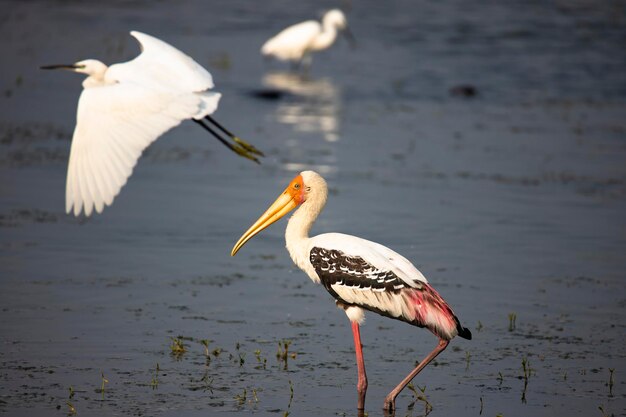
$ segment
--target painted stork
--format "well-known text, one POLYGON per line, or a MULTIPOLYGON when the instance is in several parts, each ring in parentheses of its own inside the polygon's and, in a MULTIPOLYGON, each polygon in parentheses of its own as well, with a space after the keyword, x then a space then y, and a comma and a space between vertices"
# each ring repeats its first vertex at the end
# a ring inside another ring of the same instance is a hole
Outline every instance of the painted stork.
POLYGON ((367 386, 359 325, 363 322, 366 309, 390 318, 397 319, 418 327, 425 327, 438 337, 439 343, 385 398, 384 409, 392 413, 395 409, 395 398, 412 379, 430 362, 446 348, 452 338, 458 336, 471 340, 471 332, 462 326, 450 307, 417 269, 407 259, 388 248, 377 243, 346 234, 330 233, 309 237, 309 232, 314 222, 324 207, 327 199, 327 186, 325 180, 318 174, 312 171, 304 171, 294 178, 286 189, 258 220, 244 233, 232 249, 231 256, 235 255, 247 241, 295 208, 299 207, 289 220, 286 230, 286 247, 294 263, 316 283, 321 283, 335 299, 338 307, 344 309, 352 325, 358 373, 358 409, 363 411, 367 386))

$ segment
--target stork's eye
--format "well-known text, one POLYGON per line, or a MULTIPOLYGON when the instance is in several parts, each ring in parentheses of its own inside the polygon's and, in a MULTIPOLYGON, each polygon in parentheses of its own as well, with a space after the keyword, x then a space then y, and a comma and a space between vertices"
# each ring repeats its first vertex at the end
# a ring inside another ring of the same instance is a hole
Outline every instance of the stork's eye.
POLYGON ((294 189, 300 189, 300 185, 301 184, 298 183, 294 184, 294 189))

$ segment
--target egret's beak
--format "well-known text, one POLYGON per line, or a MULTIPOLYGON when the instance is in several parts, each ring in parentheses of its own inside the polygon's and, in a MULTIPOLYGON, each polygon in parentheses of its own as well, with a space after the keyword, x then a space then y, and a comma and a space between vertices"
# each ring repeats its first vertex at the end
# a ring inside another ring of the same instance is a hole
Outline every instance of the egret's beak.
POLYGON ((55 69, 59 69, 74 70, 84 68, 84 66, 83 65, 71 64, 59 64, 55 65, 51 65, 41 66, 40 69, 49 70, 55 69))
POLYGON ((231 252, 231 256, 234 256, 245 243, 257 234, 280 219, 296 207, 298 206, 298 195, 293 193, 292 188, 292 183, 249 229, 245 232, 234 246, 231 252))
POLYGON ((353 34, 348 26, 345 26, 342 32, 345 37, 348 41, 351 47, 351 48, 355 48, 357 44, 356 40, 353 34))

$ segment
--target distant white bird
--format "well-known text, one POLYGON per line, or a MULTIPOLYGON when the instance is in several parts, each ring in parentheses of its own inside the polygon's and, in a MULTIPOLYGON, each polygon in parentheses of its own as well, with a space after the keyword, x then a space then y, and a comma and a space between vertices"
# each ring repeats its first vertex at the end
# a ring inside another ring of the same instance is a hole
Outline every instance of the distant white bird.
POLYGON ((293 25, 283 30, 269 40, 265 42, 261 49, 262 55, 275 58, 282 61, 290 61, 296 65, 303 64, 309 66, 312 59, 310 53, 326 49, 332 45, 335 41, 339 30, 341 30, 353 44, 354 39, 347 25, 347 21, 345 15, 339 9, 333 9, 326 12, 323 17, 321 25, 318 21, 310 20, 293 25))
POLYGON ((211 74, 190 57, 165 42, 143 33, 132 31, 131 35, 139 41, 143 53, 130 61, 108 67, 98 60, 88 59, 69 65, 53 65, 40 67, 44 69, 66 69, 89 75, 82 83, 84 89, 79 100, 77 112, 77 121, 72 141, 66 183, 66 212, 79 216, 82 210, 88 217, 94 209, 100 214, 106 205, 110 205, 127 181, 144 149, 164 133, 188 119, 194 120, 226 146, 239 155, 258 162, 254 155, 263 156, 259 151, 233 134, 209 116, 216 110, 221 94, 209 91, 214 86, 211 74), (203 120, 209 122, 235 142, 230 142, 203 120))

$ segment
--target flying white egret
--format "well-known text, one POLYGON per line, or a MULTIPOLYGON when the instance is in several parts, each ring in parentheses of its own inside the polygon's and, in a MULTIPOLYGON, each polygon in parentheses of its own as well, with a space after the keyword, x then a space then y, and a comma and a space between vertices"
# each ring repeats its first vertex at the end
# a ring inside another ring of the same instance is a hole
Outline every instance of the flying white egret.
POLYGON ((84 89, 78 102, 77 121, 73 136, 68 167, 66 186, 66 212, 79 216, 82 210, 88 217, 94 209, 101 214, 105 205, 109 206, 126 183, 144 149, 166 132, 188 119, 192 119, 235 153, 258 163, 256 156, 264 156, 261 152, 233 134, 210 116, 217 108, 221 93, 207 91, 214 87, 211 74, 190 57, 167 43, 149 35, 131 30, 131 35, 139 41, 142 52, 131 61, 108 66, 98 60, 88 59, 68 65, 52 65, 40 67, 44 69, 65 69, 88 75, 82 84, 84 89), (234 141, 229 142, 220 132, 234 141))
POLYGON ((337 36, 338 31, 342 30, 345 36, 353 43, 354 39, 348 27, 346 18, 342 11, 337 9, 333 9, 326 12, 322 19, 322 23, 314 20, 310 20, 299 23, 286 28, 264 43, 261 49, 262 55, 275 58, 282 61, 289 61, 295 64, 299 64, 303 63, 308 67, 312 61, 311 53, 326 49, 333 44, 337 36))
POLYGON ((287 249, 294 263, 316 283, 321 283, 335 300, 338 307, 344 309, 352 325, 358 372, 358 409, 363 411, 367 384, 359 327, 367 310, 429 330, 439 339, 439 344, 385 397, 384 410, 393 412, 397 395, 424 367, 443 351, 455 336, 471 339, 471 332, 460 324, 459 320, 450 307, 415 266, 403 256, 380 244, 346 234, 330 233, 309 237, 309 232, 314 222, 324 207, 327 199, 327 186, 325 180, 316 172, 304 171, 294 178, 280 196, 242 236, 232 249, 231 256, 235 255, 246 242, 295 208, 299 207, 289 220, 285 233, 287 249))

